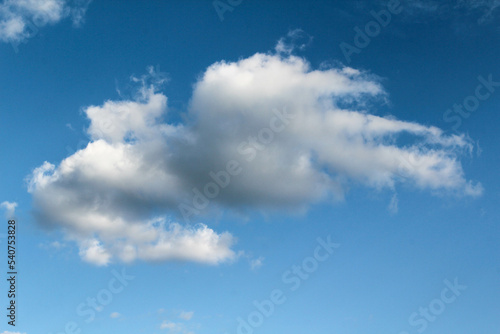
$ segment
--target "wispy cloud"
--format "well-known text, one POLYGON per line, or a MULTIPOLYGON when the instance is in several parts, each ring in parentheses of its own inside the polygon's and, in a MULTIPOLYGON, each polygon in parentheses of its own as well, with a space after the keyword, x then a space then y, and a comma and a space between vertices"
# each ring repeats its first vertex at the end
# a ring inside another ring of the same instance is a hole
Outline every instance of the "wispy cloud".
POLYGON ((179 318, 187 321, 191 319, 193 317, 194 313, 193 311, 183 311, 179 314, 179 318))
POLYGON ((398 199, 397 194, 394 194, 392 197, 388 206, 388 209, 390 213, 394 214, 398 213, 399 208, 398 207, 398 199))
POLYGON ((41 243, 39 246, 40 248, 48 250, 53 250, 57 251, 66 248, 68 245, 65 243, 64 243, 57 241, 52 241, 54 242, 46 243, 41 243))
POLYGON ((121 317, 122 315, 120 313, 116 312, 112 312, 110 315, 110 318, 116 319, 121 317))
POLYGON ((253 270, 255 270, 259 268, 263 265, 264 257, 260 257, 255 259, 250 260, 250 268, 253 270))
POLYGON ((480 14, 478 21, 480 23, 484 23, 492 21, 494 17, 497 13, 497 9, 500 5, 500 0, 461 0, 458 2, 458 6, 465 7, 476 11, 480 14))
POLYGON ((190 334, 194 334, 194 332, 186 328, 185 324, 181 323, 177 323, 170 321, 165 320, 161 323, 160 328, 160 329, 168 331, 169 333, 190 334))
POLYGON ((456 1, 448 0, 443 1, 435 0, 404 0, 406 1, 401 1, 406 13, 414 17, 418 17, 424 15, 428 16, 431 15, 437 18, 446 17, 452 17, 456 19, 462 19, 468 17, 474 17, 480 24, 492 22, 497 13, 497 9, 500 5, 500 0, 460 0, 456 1))
POLYGON ((276 52, 279 53, 288 55, 292 54, 296 50, 303 50, 309 46, 312 42, 313 38, 302 30, 300 29, 296 29, 290 31, 287 36, 280 39, 275 47, 276 52))

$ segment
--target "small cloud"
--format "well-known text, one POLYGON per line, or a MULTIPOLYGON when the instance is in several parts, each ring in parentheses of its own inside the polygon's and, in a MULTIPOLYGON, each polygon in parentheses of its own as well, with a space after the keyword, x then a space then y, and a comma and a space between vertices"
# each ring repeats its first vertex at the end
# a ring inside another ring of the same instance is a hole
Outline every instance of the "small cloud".
POLYGON ((398 213, 398 199, 397 194, 394 194, 392 197, 390 202, 388 206, 388 209, 391 214, 395 214, 398 213))
POLYGON ((313 38, 302 30, 300 29, 296 29, 288 32, 287 36, 280 39, 275 47, 275 51, 279 54, 289 55, 292 54, 295 49, 299 49, 301 51, 311 44, 313 38))
MULTIPOLYGON (((193 329, 199 328, 199 325, 193 324, 189 324, 181 322, 176 322, 165 320, 160 324, 160 329, 169 331, 167 333, 186 334, 194 334, 193 329)), ((185 320, 189 320, 193 317, 194 313, 193 311, 187 312, 188 311, 183 311, 179 314, 179 318, 185 320)))
POLYGON ((194 313, 193 311, 188 312, 184 311, 182 311, 179 316, 179 318, 180 318, 184 320, 189 320, 193 317, 194 313))
POLYGON ((481 217, 485 216, 487 212, 486 211, 484 208, 481 208, 480 211, 480 215, 481 217))
POLYGON ((92 1, 93 0, 76 0, 73 7, 70 10, 71 19, 74 27, 78 28, 82 26, 85 20, 85 15, 87 11, 88 7, 92 1))
POLYGON ((181 328, 180 324, 177 324, 173 322, 168 321, 164 321, 160 326, 160 329, 169 329, 171 331, 177 330, 181 328))
POLYGON ((94 239, 90 239, 88 240, 84 240, 81 244, 79 254, 83 260, 89 263, 99 266, 106 266, 109 264, 111 256, 98 240, 94 239))
POLYGON ((64 243, 62 243, 58 241, 55 241, 49 244, 49 246, 53 248, 58 250, 66 247, 67 245, 64 243))
POLYGON ((17 332, 5 331, 1 333, 0 334, 27 334, 25 333, 17 332))
POLYGON ((479 144, 479 139, 476 143, 477 147, 476 152, 477 157, 480 157, 483 151, 483 149, 481 148, 479 144))
POLYGON ((252 259, 250 262, 250 266, 252 270, 254 270, 260 268, 263 264, 264 257, 260 257, 256 259, 252 259))
POLYGON ((66 123, 65 126, 69 129, 73 131, 74 131, 74 129, 71 124, 72 123, 66 123))
POLYGON ((121 316, 121 314, 117 312, 114 312, 110 314, 110 318, 117 319, 115 318, 120 318, 121 316))
POLYGON ((54 248, 59 249, 65 246, 61 243, 57 241, 55 241, 51 243, 50 242, 49 246, 54 248))
POLYGON ((72 19, 74 26, 79 26, 83 23, 85 14, 88 6, 92 0, 40 0, 34 1, 4 0, 0 5, 0 42, 9 42, 18 44, 37 34, 40 28, 49 25, 53 25, 68 17, 72 19))
POLYGON ((38 247, 45 252, 51 257, 56 256, 60 258, 68 260, 72 256, 74 255, 74 247, 70 244, 65 241, 59 241, 45 241, 38 243, 38 247))
POLYGON ((15 202, 11 202, 5 201, 0 204, 0 207, 5 210, 5 214, 7 218, 11 218, 13 217, 15 213, 15 208, 19 205, 15 202))
POLYGON ((55 250, 57 251, 67 247, 67 245, 68 244, 57 241, 52 241, 54 242, 46 243, 41 243, 40 242, 39 247, 46 250, 55 250))

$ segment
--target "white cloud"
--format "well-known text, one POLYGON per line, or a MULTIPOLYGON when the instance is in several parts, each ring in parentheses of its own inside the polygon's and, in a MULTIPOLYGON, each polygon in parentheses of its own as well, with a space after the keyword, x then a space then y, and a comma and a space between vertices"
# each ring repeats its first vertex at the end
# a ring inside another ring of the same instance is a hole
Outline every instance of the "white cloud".
POLYGON ((0 204, 0 208, 4 209, 6 217, 9 218, 10 218, 14 217, 15 213, 15 210, 18 205, 16 202, 11 202, 5 201, 0 204))
POLYGON ((0 5, 0 41, 9 42, 20 42, 37 33, 38 29, 48 25, 54 24, 67 17, 71 17, 75 26, 82 23, 85 12, 91 0, 4 0, 0 5))
POLYGON ((253 270, 260 268, 263 264, 264 257, 258 257, 260 258, 252 259, 250 262, 250 268, 253 270))
MULTIPOLYGON (((201 208, 193 199, 195 193, 211 183, 214 187, 214 173, 225 170, 229 161, 237 161, 242 171, 227 182, 210 201, 212 207, 245 210, 302 209, 311 203, 333 197, 342 197, 347 189, 355 185, 378 189, 394 189, 404 183, 436 193, 478 197, 482 192, 481 185, 466 179, 459 158, 474 148, 466 136, 446 135, 438 128, 370 114, 368 106, 387 96, 376 77, 348 67, 313 69, 305 59, 283 53, 257 54, 235 62, 218 62, 209 67, 196 83, 185 123, 173 125, 163 121, 168 111, 167 97, 158 91, 156 82, 147 85, 145 77, 139 80, 143 85, 135 99, 108 102, 83 109, 90 122, 88 130, 91 140, 87 146, 56 165, 46 162, 34 170, 27 183, 40 219, 55 226, 63 227, 69 238, 79 243, 81 256, 86 261, 103 266, 115 260, 129 262, 137 259, 153 261, 179 260, 215 264, 235 259, 237 255, 231 248, 236 240, 229 232, 218 233, 205 225, 184 226, 169 218, 179 214, 179 204, 201 208), (403 134, 408 144, 397 144, 403 134)), ((198 216, 187 215, 194 221, 198 216)))
POLYGON ((110 318, 114 318, 115 319, 121 317, 121 314, 117 312, 114 312, 110 314, 110 318))
POLYGON ((1 333, 0 334, 27 334, 25 333, 17 332, 5 331, 1 333))
POLYGON ((80 242, 80 250, 79 254, 84 261, 100 266, 104 266, 109 263, 111 258, 111 254, 106 250, 98 240, 94 239, 88 239, 80 242))
POLYGON ((180 330, 181 326, 181 324, 179 324, 172 322, 168 321, 164 321, 160 326, 160 329, 168 329, 171 331, 175 331, 180 330))
POLYGON ((394 194, 392 197, 390 202, 388 206, 388 209, 390 213, 395 214, 398 212, 398 199, 397 194, 394 194))
POLYGON ((179 318, 180 318, 187 321, 191 319, 193 317, 194 313, 193 311, 188 311, 190 312, 184 311, 183 311, 179 314, 179 318))
POLYGON ((286 37, 281 38, 278 42, 275 48, 276 52, 281 54, 290 55, 296 49, 303 50, 312 43, 313 38, 300 29, 290 30, 286 37))
POLYGON ((168 330, 169 333, 175 333, 190 334, 194 334, 194 332, 186 328, 186 326, 182 323, 177 323, 165 320, 161 324, 159 329, 163 329, 168 330))

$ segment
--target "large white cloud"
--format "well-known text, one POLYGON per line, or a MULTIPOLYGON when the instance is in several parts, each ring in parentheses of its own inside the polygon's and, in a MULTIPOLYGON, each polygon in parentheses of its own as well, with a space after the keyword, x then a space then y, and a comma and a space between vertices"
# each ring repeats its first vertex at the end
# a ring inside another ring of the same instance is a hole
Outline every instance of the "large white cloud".
POLYGON ((83 17, 91 0, 4 0, 0 5, 0 41, 16 43, 20 42, 32 35, 36 33, 37 29, 50 24, 54 24, 67 17, 71 17, 75 25, 79 25, 83 21, 83 17))
POLYGON ((407 183, 416 188, 462 196, 476 196, 482 193, 482 185, 466 180, 459 158, 473 148, 465 136, 447 136, 438 128, 370 114, 368 106, 380 99, 386 99, 386 94, 375 77, 348 67, 315 70, 303 59, 286 53, 258 54, 235 62, 219 62, 209 67, 195 84, 185 123, 174 125, 163 121, 168 111, 167 97, 158 91, 155 85, 144 85, 135 100, 107 101, 103 105, 87 107, 84 112, 90 121, 88 146, 65 159, 57 166, 47 162, 35 169, 28 182, 40 220, 64 228, 69 238, 78 241, 83 260, 103 266, 116 259, 127 262, 137 259, 156 261, 183 260, 214 264, 234 259, 238 256, 231 248, 236 239, 228 232, 218 233, 205 225, 178 224, 175 220, 196 221, 207 206, 237 210, 265 210, 306 208, 309 203, 333 196, 343 196, 345 190, 354 184, 379 189, 395 189, 399 183, 407 183))

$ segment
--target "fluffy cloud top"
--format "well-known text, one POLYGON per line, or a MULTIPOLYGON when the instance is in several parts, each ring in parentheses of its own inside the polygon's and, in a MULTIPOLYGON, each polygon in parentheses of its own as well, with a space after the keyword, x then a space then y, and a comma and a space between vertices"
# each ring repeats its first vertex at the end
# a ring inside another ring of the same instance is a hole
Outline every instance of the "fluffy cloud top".
POLYGON ((91 0, 4 0, 0 5, 0 41, 9 42, 18 42, 22 41, 37 31, 37 29, 47 25, 54 24, 67 17, 71 17, 75 25, 79 25, 82 21, 88 5, 91 0))
POLYGON ((416 188, 463 196, 481 195, 482 187, 466 179, 458 157, 473 148, 467 137, 454 135, 447 136, 438 128, 371 114, 366 106, 387 95, 376 78, 351 68, 312 69, 305 59, 284 52, 275 54, 257 54, 235 62, 218 62, 209 67, 195 84, 185 124, 171 125, 164 121, 168 111, 167 97, 158 91, 155 85, 144 85, 135 100, 106 101, 103 105, 87 107, 84 112, 90 121, 88 146, 65 159, 57 166, 47 162, 35 169, 29 180, 29 186, 39 218, 56 226, 62 226, 69 238, 79 242, 81 258, 102 266, 116 259, 127 262, 137 259, 154 261, 183 260, 214 264, 234 259, 237 255, 231 248, 236 239, 228 232, 218 233, 205 225, 181 225, 164 215, 196 221, 208 202, 217 207, 233 209, 297 209, 332 196, 342 197, 345 190, 353 184, 379 189, 394 189, 399 183, 407 183, 416 188))

